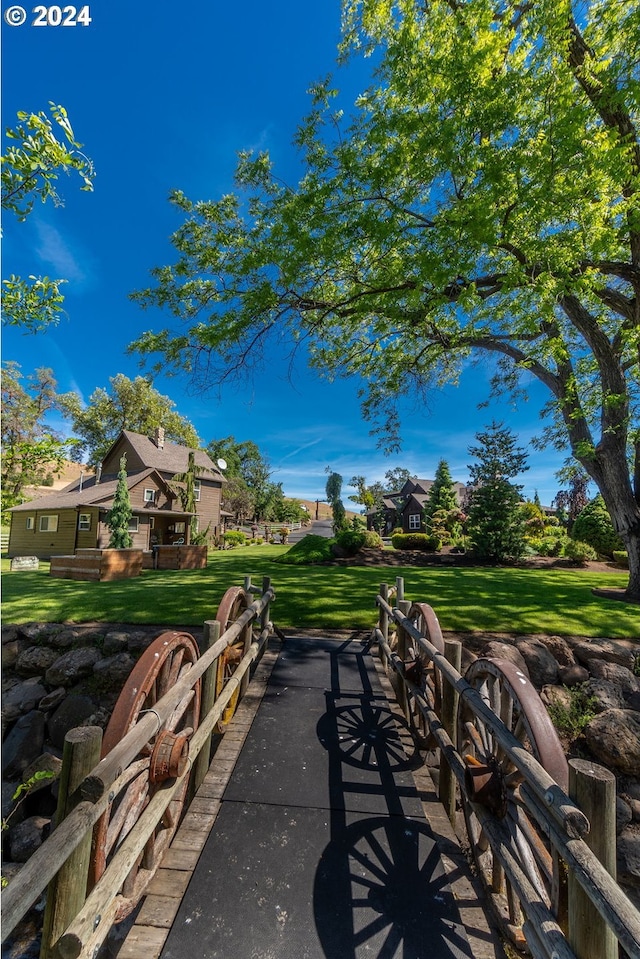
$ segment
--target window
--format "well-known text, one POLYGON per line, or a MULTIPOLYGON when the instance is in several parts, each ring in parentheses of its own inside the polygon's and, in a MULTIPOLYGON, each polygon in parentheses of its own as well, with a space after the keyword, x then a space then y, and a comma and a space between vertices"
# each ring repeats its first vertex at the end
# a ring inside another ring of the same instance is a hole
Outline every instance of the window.
POLYGON ((421 524, 421 514, 410 514, 408 518, 408 526, 410 531, 420 530, 421 524))
POLYGON ((184 522, 176 522, 174 525, 174 532, 177 533, 185 533, 186 531, 186 523, 184 522))
POLYGON ((199 501, 201 497, 201 481, 198 479, 194 479, 194 500, 199 501))
POLYGON ((152 488, 145 488, 144 493, 144 503, 151 503, 155 502, 155 498, 156 490, 152 488))
POLYGON ((29 530, 33 530, 34 528, 34 517, 29 515, 26 519, 26 529, 29 530))
POLYGON ((152 530, 154 529, 155 522, 155 518, 153 517, 149 517, 149 529, 152 530))
POLYGON ((39 530, 42 532, 56 532, 58 528, 58 515, 46 515, 40 517, 39 526, 39 530))
POLYGON ((85 513, 80 513, 78 521, 78 531, 87 531, 91 529, 91 514, 85 513))
POLYGON ((139 518, 136 516, 130 518, 128 526, 128 531, 132 533, 137 533, 139 528, 139 518))

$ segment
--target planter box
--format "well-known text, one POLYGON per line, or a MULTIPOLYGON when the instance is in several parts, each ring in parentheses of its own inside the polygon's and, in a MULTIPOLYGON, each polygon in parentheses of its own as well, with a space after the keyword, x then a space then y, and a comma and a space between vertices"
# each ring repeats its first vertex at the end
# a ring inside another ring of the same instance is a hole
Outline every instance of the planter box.
POLYGON ((169 570, 204 569, 207 565, 207 546, 185 545, 154 546, 155 562, 155 568, 169 570))
POLYGON ((51 556, 50 575, 56 578, 61 578, 86 581, 108 581, 124 579, 139 576, 143 567, 143 551, 139 549, 78 549, 75 555, 51 556))

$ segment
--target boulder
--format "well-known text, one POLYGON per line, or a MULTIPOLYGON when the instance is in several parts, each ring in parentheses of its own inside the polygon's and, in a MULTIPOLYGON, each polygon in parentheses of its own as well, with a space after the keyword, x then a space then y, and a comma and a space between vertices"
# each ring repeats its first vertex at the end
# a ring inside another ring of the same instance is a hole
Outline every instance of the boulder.
POLYGON ((66 697, 67 693, 64 687, 59 686, 46 694, 39 702, 38 707, 41 711, 46 713, 58 707, 66 697))
POLYGON ((637 776, 640 765, 640 713, 627 709, 610 709, 599 714, 585 726, 584 733, 588 748, 600 762, 616 771, 632 776, 637 776))
POLYGON ((546 708, 553 706, 559 707, 567 711, 571 710, 572 698, 570 691, 565 686, 549 685, 545 685, 540 692, 540 697, 546 708))
POLYGON ((25 863, 49 834, 51 822, 49 818, 38 816, 32 816, 9 828, 9 845, 11 860, 18 863, 25 863))
POLYGON ((30 646, 18 655, 14 667, 16 674, 23 676, 32 676, 36 675, 41 676, 45 674, 47 669, 55 662, 59 655, 56 651, 46 646, 30 646))
POLYGON ((63 749, 66 733, 71 729, 84 725, 89 718, 95 713, 96 705, 89 696, 77 693, 70 693, 62 703, 50 716, 47 723, 50 739, 58 749, 63 749))
POLYGON ((60 630, 49 637, 48 644, 52 647, 59 650, 68 649, 79 643, 79 635, 77 630, 70 627, 60 630))
POLYGON ((589 671, 583 666, 577 664, 570 666, 559 667, 559 677, 561 682, 564 686, 571 687, 578 685, 585 682, 589 679, 589 671))
POLYGON ((630 642, 599 639, 581 642, 573 648, 573 652, 576 658, 589 668, 589 660, 596 659, 609 663, 616 664, 632 670, 634 665, 635 655, 637 655, 637 645, 635 648, 630 642))
POLYGON ((29 623, 21 624, 18 628, 20 636, 28 640, 33 644, 46 642, 52 631, 57 631, 58 627, 52 627, 51 624, 38 622, 31 622, 29 623))
POLYGON ((40 778, 34 782, 30 790, 31 794, 52 785, 55 780, 59 778, 62 767, 62 759, 49 752, 45 752, 34 760, 23 772, 23 781, 26 782, 40 773, 45 773, 50 774, 45 778, 40 778))
POLYGON ((18 657, 27 647, 26 641, 15 638, 5 642, 3 638, 1 653, 1 658, 2 668, 6 670, 14 665, 18 657))
POLYGON ((627 668, 611 662, 592 659, 588 663, 588 667, 592 677, 617 685, 623 693, 633 694, 640 691, 640 678, 636 676, 627 668))
POLYGON ((126 631, 120 630, 112 630, 105 635, 103 645, 103 651, 105 656, 109 656, 128 651, 128 647, 130 635, 126 631))
POLYGON ((622 692, 618 686, 605 680, 592 679, 585 685, 585 690, 589 696, 596 700, 595 707, 596 711, 600 713, 608 709, 623 709, 626 705, 624 697, 622 692))
POLYGON ((517 641, 517 648, 524 658, 532 684, 539 689, 546 685, 556 685, 558 677, 558 663, 541 640, 530 638, 524 638, 517 641))
POLYGON ((618 881, 634 886, 640 886, 640 827, 635 824, 625 827, 618 837, 617 846, 617 861, 618 881))
POLYGON ((550 636, 543 639, 544 644, 553 656, 560 667, 569 667, 574 666, 576 662, 574 654, 568 642, 562 636, 550 636))
POLYGON ((45 724, 44 715, 37 710, 32 710, 19 718, 8 734, 3 744, 2 753, 2 774, 7 780, 20 779, 24 770, 35 759, 41 754, 44 741, 45 724))
POLYGON ((632 810, 628 802, 622 796, 616 796, 616 833, 620 834, 624 828, 632 822, 633 816, 632 810))
POLYGON ((104 688, 112 689, 116 688, 121 689, 128 678, 136 662, 135 658, 129 652, 120 652, 120 653, 104 658, 95 663, 93 669, 94 675, 99 679, 104 688))
POLYGON ((485 654, 488 657, 507 660, 515 665, 528 677, 529 673, 525 659, 522 654, 515 645, 510 644, 497 641, 491 641, 488 645, 485 654))
POLYGON ((91 647, 82 647, 68 652, 57 658, 48 669, 45 675, 46 682, 50 685, 67 687, 73 685, 81 679, 92 674, 94 666, 102 657, 99 650, 91 647))
POLYGON ((46 695, 47 691, 45 687, 41 684, 39 675, 27 679, 15 685, 7 692, 2 696, 2 707, 3 715, 6 708, 18 708, 18 714, 27 712, 36 708, 40 700, 46 695))

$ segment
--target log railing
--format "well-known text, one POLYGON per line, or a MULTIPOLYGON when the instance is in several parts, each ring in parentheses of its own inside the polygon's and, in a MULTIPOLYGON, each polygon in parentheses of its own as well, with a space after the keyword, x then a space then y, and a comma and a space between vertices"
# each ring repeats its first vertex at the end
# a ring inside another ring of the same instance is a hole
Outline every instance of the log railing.
POLYGON ((404 600, 404 580, 398 578, 394 587, 383 583, 375 600, 379 610, 378 624, 373 633, 384 668, 391 676, 399 703, 408 719, 410 702, 426 720, 430 733, 440 750, 441 760, 439 783, 440 797, 453 821, 453 796, 456 784, 462 801, 470 804, 526 915, 523 927, 529 949, 536 959, 607 959, 618 956, 618 943, 630 959, 640 959, 640 914, 590 847, 603 830, 602 822, 611 820, 611 809, 604 810, 601 798, 583 801, 598 792, 600 780, 612 778, 606 769, 579 761, 570 761, 569 791, 582 802, 580 808, 508 729, 452 663, 456 659, 459 666, 459 643, 447 643, 444 655, 417 629, 407 615, 411 604, 404 600), (523 780, 519 794, 534 820, 564 863, 568 872, 569 902, 564 917, 558 917, 546 906, 518 857, 513 855, 512 837, 505 833, 502 821, 469 795, 465 762, 457 748, 456 729, 445 704, 449 693, 464 701, 490 730, 496 742, 518 768, 523 780), (442 705, 438 713, 422 688, 413 684, 405 675, 406 667, 402 654, 404 636, 419 647, 442 678, 442 705), (390 633, 393 628, 398 634, 397 650, 391 647, 390 633), (587 807, 590 820, 581 809, 587 807))
MULTIPOLYGON (((156 703, 152 711, 146 712, 109 754, 79 776, 77 768, 70 776, 76 780, 70 811, 23 867, 2 893, 2 942, 8 937, 21 919, 74 856, 73 895, 66 884, 53 908, 58 918, 50 924, 49 941, 43 941, 41 955, 57 956, 61 959, 91 959, 107 935, 115 917, 118 891, 169 805, 193 769, 192 790, 197 790, 209 766, 208 750, 212 733, 236 691, 243 692, 251 665, 262 654, 273 627, 269 617, 269 606, 275 595, 268 578, 257 588, 247 577, 244 586, 246 592, 261 594, 220 637, 218 621, 205 622, 206 649, 185 675, 156 703), (99 880, 85 899, 89 857, 78 854, 87 841, 95 824, 131 776, 129 770, 143 746, 155 736, 187 693, 202 678, 209 693, 204 695, 200 722, 189 742, 189 760, 182 775, 167 781, 155 793, 99 880), (214 701, 212 679, 219 656, 253 622, 259 631, 218 697, 214 701), (77 889, 82 889, 82 905, 69 913, 69 903, 77 899, 77 889)), ((87 727, 98 735, 98 751, 102 732, 94 727, 87 727)), ((64 768, 60 779, 69 778, 69 770, 64 768)))

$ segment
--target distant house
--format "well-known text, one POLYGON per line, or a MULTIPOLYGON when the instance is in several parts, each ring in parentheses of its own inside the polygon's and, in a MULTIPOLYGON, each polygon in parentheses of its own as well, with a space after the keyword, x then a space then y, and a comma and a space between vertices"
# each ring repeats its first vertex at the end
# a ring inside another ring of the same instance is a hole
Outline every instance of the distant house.
POLYGON ((221 532, 221 489, 225 479, 205 452, 166 441, 160 427, 152 438, 124 430, 112 446, 95 476, 80 476, 63 489, 12 508, 8 553, 10 557, 27 554, 46 559, 53 555, 73 554, 77 548, 106 548, 111 535, 106 523, 107 512, 112 508, 121 456, 126 455, 127 482, 133 512, 130 528, 133 548, 149 549, 154 545, 165 545, 177 542, 189 543, 194 532, 208 530, 213 534, 221 532), (175 477, 188 471, 189 452, 193 452, 197 472, 195 496, 197 513, 185 512, 180 504, 175 477))
MULTIPOLYGON (((403 532, 425 532, 426 528, 423 519, 423 509, 428 498, 429 491, 434 481, 429 479, 422 479, 413 477, 406 481, 401 490, 387 495, 383 501, 383 510, 382 535, 388 535, 395 528, 402 528, 403 532)), ((458 505, 464 505, 469 490, 464 483, 453 483, 458 505)), ((368 526, 371 528, 375 517, 379 515, 379 511, 372 510, 367 513, 368 526)))

